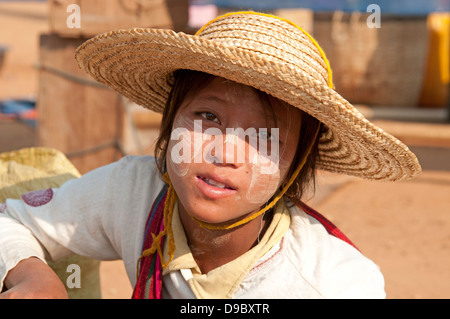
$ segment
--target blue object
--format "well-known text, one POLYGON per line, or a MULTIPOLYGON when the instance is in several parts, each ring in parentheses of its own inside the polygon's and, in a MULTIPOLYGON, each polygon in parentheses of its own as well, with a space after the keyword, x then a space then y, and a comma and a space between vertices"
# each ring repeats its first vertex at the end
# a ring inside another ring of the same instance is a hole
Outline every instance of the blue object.
POLYGON ((30 126, 35 127, 36 125, 36 119, 32 116, 26 116, 28 112, 34 110, 36 107, 36 102, 33 100, 28 100, 22 99, 24 100, 10 100, 0 101, 0 113, 11 117, 11 118, 19 120, 30 126))
POLYGON ((35 102, 30 100, 7 100, 5 101, 0 101, 0 113, 7 114, 14 114, 18 115, 21 113, 31 110, 35 108, 35 102))

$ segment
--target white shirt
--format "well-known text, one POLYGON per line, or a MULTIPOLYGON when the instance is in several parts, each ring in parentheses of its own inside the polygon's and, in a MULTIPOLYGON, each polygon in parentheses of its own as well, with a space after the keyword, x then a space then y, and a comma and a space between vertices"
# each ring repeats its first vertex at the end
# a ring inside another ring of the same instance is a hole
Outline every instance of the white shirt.
MULTIPOLYGON (((123 259, 128 276, 133 286, 136 280, 136 263, 141 254, 145 223, 154 200, 164 185, 152 157, 127 156, 117 162, 95 170, 78 179, 69 181, 59 188, 37 193, 22 200, 6 200, 6 207, 0 204, 0 286, 8 272, 21 260, 34 256, 44 260, 48 258, 55 260, 74 253, 96 259, 105 260, 123 259)), ((352 246, 329 234, 319 222, 296 206, 289 206, 291 221, 289 229, 280 242, 261 258, 244 278, 232 298, 385 298, 383 277, 377 266, 352 246)), ((192 276, 190 269, 181 269, 166 274, 163 279, 163 297, 168 298, 196 298, 188 283, 192 276)))

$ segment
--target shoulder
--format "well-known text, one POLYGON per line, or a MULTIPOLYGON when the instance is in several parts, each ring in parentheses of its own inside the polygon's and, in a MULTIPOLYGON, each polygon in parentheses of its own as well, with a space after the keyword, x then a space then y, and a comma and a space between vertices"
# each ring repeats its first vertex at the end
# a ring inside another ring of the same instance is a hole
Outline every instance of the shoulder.
POLYGON ((94 179, 101 179, 104 183, 107 180, 115 181, 122 185, 133 185, 143 183, 148 183, 152 181, 158 182, 162 182, 162 179, 156 165, 155 158, 151 156, 138 156, 130 155, 124 157, 117 161, 94 170, 84 175, 83 178, 94 179))
POLYGON ((377 265, 365 256, 348 241, 337 237, 324 226, 324 221, 314 215, 306 213, 304 209, 290 204, 289 209, 292 219, 290 228, 285 237, 286 243, 286 255, 293 266, 311 286, 323 296, 327 298, 385 298, 384 279, 377 265))
POLYGON ((109 165, 128 172, 138 171, 142 171, 148 174, 158 175, 159 173, 156 164, 156 159, 152 156, 145 156, 127 155, 122 158, 116 162, 109 165))
POLYGON ((162 188, 164 183, 156 166, 155 159, 149 156, 126 156, 117 161, 93 170, 85 174, 78 179, 71 180, 67 182, 54 192, 62 202, 68 200, 84 207, 96 207, 103 210, 109 211, 115 207, 117 211, 123 212, 146 209, 162 188))
MULTIPOLYGON (((126 156, 115 162, 92 171, 81 177, 83 184, 77 184, 78 188, 85 189, 84 193, 89 192, 81 200, 84 206, 91 202, 91 206, 97 208, 103 229, 107 232, 107 236, 120 257, 124 260, 126 268, 129 273, 134 273, 136 262, 140 255, 144 235, 143 233, 151 206, 165 184, 161 177, 156 165, 155 158, 150 156, 126 156)), ((130 278, 134 278, 133 274, 130 278)))
POLYGON ((332 298, 336 299, 351 298, 355 299, 368 298, 385 298, 384 285, 384 279, 377 265, 367 258, 356 248, 352 244, 329 233, 321 222, 298 207, 287 204, 291 217, 291 223, 289 229, 280 242, 273 247, 264 257, 260 259, 243 281, 236 293, 235 298, 332 298))
POLYGON ((100 168, 92 172, 94 180, 97 176, 102 183, 108 186, 104 189, 114 196, 120 195, 116 200, 126 201, 127 205, 144 204, 154 199, 165 184, 158 169, 154 157, 150 156, 132 156, 125 156, 118 161, 100 168))

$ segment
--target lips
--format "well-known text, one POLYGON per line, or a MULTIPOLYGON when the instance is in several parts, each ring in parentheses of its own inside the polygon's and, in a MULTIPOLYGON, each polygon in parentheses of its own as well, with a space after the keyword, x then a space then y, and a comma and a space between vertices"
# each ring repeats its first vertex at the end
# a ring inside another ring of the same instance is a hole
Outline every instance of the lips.
POLYGON ((203 175, 198 175, 195 179, 197 185, 199 189, 203 194, 205 196, 211 199, 219 199, 227 197, 236 194, 237 190, 235 186, 231 184, 228 180, 221 179, 217 177, 213 177, 210 175, 205 176, 203 175))
POLYGON ((224 189, 234 189, 230 187, 223 183, 221 183, 212 179, 211 179, 204 177, 198 177, 202 180, 209 185, 217 188, 224 189))

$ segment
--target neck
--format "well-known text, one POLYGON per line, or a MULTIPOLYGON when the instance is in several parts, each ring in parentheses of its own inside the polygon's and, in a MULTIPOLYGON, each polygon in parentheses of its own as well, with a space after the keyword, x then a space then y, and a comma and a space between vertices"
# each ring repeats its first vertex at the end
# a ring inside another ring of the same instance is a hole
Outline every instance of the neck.
MULTIPOLYGON (((237 258, 249 250, 257 244, 264 234, 270 224, 271 218, 264 218, 261 216, 245 224, 235 228, 226 230, 213 230, 202 227, 196 221, 195 222, 181 205, 179 207, 180 216, 186 235, 191 252, 202 273, 204 274, 237 258)), ((265 214, 270 217, 273 214, 265 214)))

